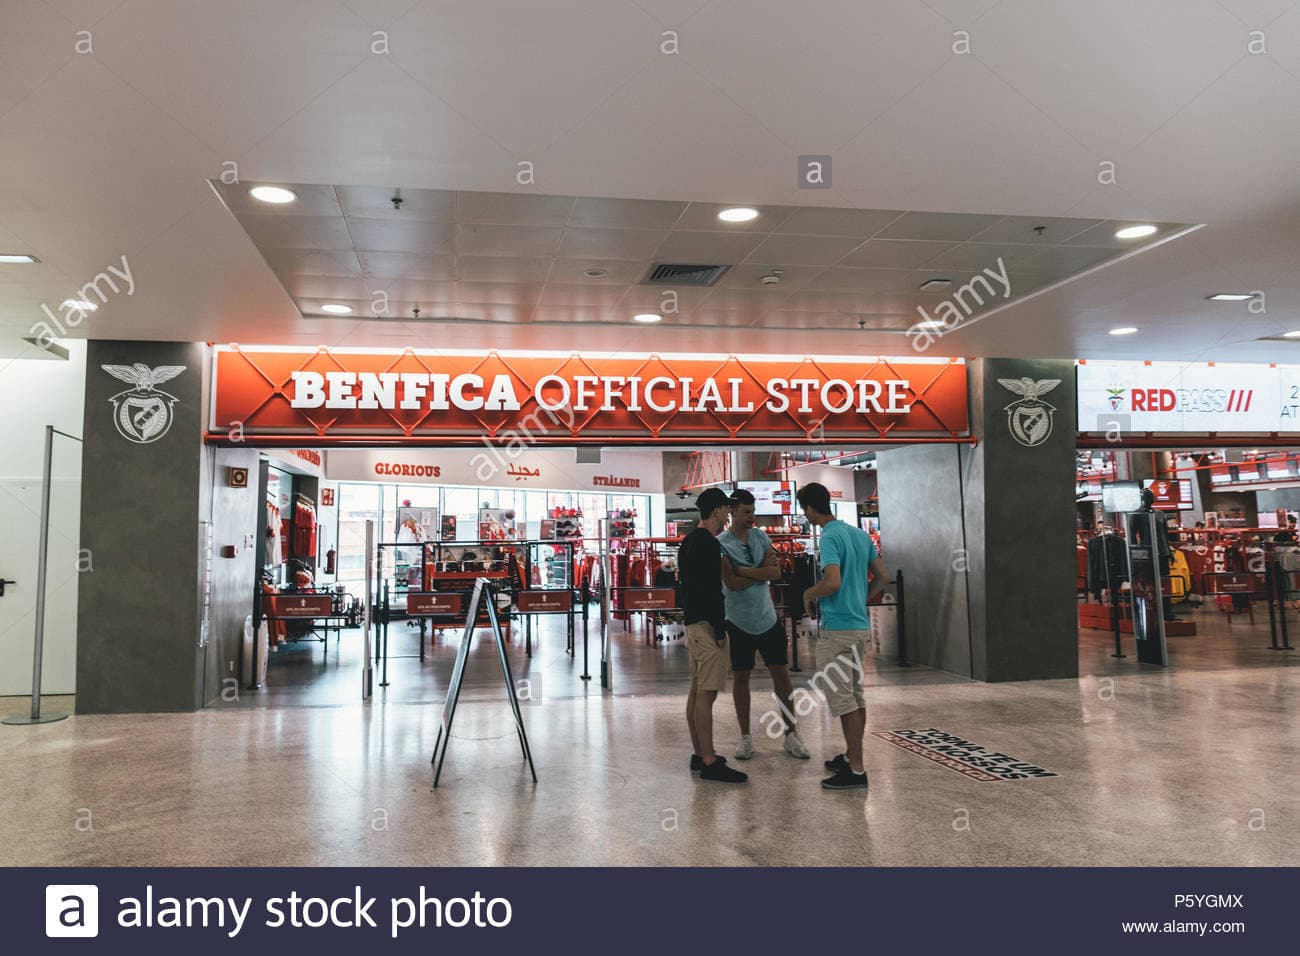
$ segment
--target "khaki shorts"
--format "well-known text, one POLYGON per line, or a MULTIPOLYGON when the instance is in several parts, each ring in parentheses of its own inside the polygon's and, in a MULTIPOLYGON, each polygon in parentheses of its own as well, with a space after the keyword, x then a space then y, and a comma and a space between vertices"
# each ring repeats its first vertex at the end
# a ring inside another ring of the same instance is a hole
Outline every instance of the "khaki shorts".
POLYGON ((699 622, 685 626, 685 637, 691 669, 691 689, 721 692, 725 690, 726 680, 729 669, 729 645, 726 637, 720 643, 714 639, 715 631, 708 622, 699 622))
POLYGON ((825 697, 832 715, 838 717, 866 708, 863 680, 870 630, 822 630, 816 644, 816 657, 817 671, 809 681, 809 687, 818 691, 825 697))

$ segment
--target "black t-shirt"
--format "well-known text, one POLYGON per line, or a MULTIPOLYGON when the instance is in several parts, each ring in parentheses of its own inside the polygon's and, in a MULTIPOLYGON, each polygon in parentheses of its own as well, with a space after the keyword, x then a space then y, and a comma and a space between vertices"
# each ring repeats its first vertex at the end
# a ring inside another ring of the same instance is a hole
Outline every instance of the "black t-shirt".
POLYGON ((722 639, 725 614, 725 602, 722 588, 721 547, 714 535, 702 527, 698 527, 686 536, 679 547, 678 560, 682 604, 686 624, 705 622, 712 624, 716 638, 722 639))

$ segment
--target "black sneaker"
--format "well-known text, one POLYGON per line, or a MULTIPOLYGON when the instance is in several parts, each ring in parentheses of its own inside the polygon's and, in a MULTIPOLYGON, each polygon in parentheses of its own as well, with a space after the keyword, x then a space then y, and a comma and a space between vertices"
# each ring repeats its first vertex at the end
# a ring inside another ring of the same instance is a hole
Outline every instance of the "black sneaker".
POLYGON ((711 764, 703 765, 700 776, 702 780, 708 780, 718 782, 739 783, 747 781, 748 775, 727 766, 723 758, 719 757, 711 764))
POLYGON ((845 754, 838 754, 830 760, 824 761, 824 767, 827 773, 836 774, 850 769, 850 764, 845 754))
MULTIPOLYGON (((690 772, 700 772, 704 766, 702 759, 698 754, 693 754, 690 759, 690 772)), ((715 759, 720 762, 726 764, 725 758, 719 755, 715 759)))
POLYGON ((869 786, 867 773, 854 773, 848 768, 837 772, 832 776, 822 781, 821 785, 823 789, 834 790, 865 789, 869 786))

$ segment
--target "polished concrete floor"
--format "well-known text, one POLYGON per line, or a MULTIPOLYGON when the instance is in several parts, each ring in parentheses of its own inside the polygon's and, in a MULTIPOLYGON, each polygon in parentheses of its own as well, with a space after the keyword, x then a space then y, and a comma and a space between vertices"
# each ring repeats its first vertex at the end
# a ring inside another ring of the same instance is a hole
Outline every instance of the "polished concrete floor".
MULTIPOLYGON (((604 693, 586 684, 580 697, 568 693, 562 642, 534 658, 554 662, 559 678, 544 670, 543 700, 523 708, 540 780, 535 786, 526 775, 507 706, 491 680, 491 645, 479 643, 440 788, 432 790, 429 758, 439 720, 438 685, 429 684, 408 702, 395 699, 294 707, 226 706, 186 715, 76 717, 41 727, 0 727, 0 864, 13 865, 1050 865, 1294 865, 1300 863, 1300 667, 1278 663, 1199 665, 1165 670, 1106 658, 1103 641, 1084 639, 1080 679, 989 686, 923 671, 871 666, 868 675, 868 731, 938 728, 1056 772, 1053 778, 979 783, 872 736, 865 745, 871 791, 831 793, 820 790, 820 758, 838 750, 838 732, 822 712, 804 718, 801 730, 816 759, 797 762, 763 739, 745 786, 711 784, 689 775, 677 646, 645 648, 633 634, 615 648, 627 660, 656 661, 666 677, 659 693, 604 693), (1108 668, 1104 673, 1088 665, 1090 653, 1108 668)), ((726 753, 738 742, 728 695, 717 706, 719 744, 726 753)))

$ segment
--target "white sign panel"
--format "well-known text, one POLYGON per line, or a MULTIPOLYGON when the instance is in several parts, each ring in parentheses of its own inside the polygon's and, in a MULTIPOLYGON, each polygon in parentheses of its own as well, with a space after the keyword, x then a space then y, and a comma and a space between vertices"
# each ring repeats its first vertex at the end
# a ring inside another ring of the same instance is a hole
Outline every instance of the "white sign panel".
POLYGON ((1300 368, 1259 366, 1088 361, 1078 364, 1078 427, 1082 432, 1235 433, 1300 432, 1300 368))
POLYGON ((569 490, 634 494, 663 494, 662 452, 652 451, 603 451, 600 464, 577 464, 574 449, 518 449, 486 447, 479 449, 402 450, 398 449, 330 450, 325 453, 325 476, 330 480, 548 490, 569 490))

